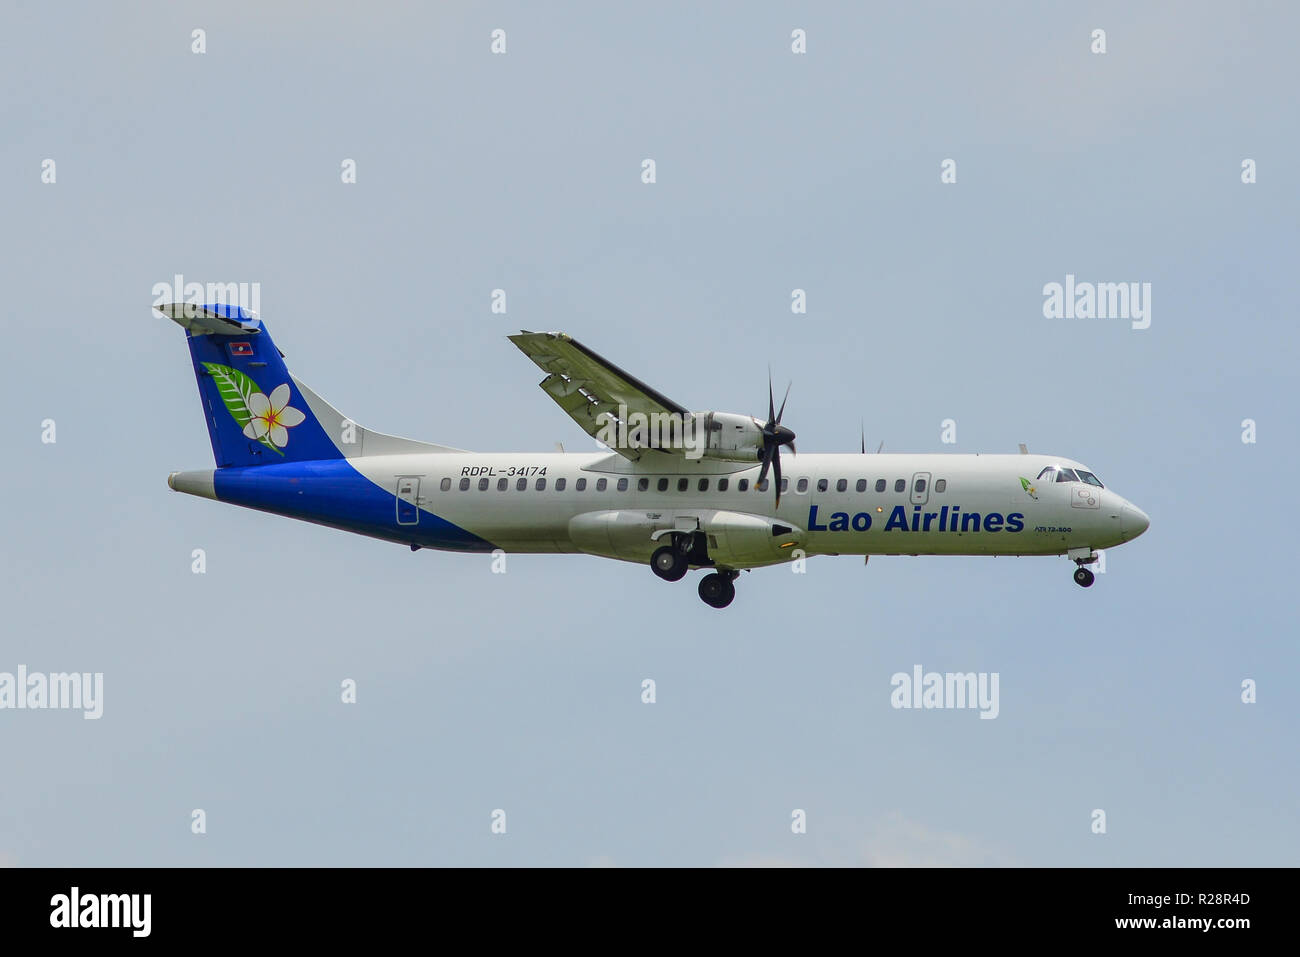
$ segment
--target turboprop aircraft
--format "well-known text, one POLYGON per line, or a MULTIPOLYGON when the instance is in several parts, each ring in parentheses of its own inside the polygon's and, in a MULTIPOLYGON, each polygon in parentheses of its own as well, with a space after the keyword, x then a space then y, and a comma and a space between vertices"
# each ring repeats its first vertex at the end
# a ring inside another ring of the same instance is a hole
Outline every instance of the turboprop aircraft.
POLYGON ((1064 555, 1076 563, 1075 582, 1091 587, 1096 551, 1130 541, 1148 529, 1149 518, 1079 462, 1055 455, 1021 454, 864 454, 822 454, 796 453, 794 436, 770 395, 767 419, 719 411, 691 412, 563 333, 522 332, 508 338, 547 375, 539 385, 583 430, 607 448, 587 453, 475 453, 374 432, 348 419, 290 373, 262 321, 240 306, 171 303, 154 306, 185 329, 217 467, 171 473, 167 484, 178 491, 420 548, 473 552, 582 553, 648 565, 661 580, 677 582, 693 569, 704 570, 697 592, 713 608, 731 604, 740 572, 815 555, 1064 555), (791 452, 784 475, 781 449, 791 452))

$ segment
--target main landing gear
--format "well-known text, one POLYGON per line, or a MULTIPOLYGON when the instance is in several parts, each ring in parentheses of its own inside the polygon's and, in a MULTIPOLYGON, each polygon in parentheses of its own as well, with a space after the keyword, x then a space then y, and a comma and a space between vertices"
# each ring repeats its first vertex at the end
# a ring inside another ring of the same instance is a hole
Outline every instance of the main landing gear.
MULTIPOLYGON (((691 566, 711 566, 715 563, 708 557, 705 536, 699 532, 689 533, 673 533, 671 542, 656 549, 651 556, 651 569, 659 578, 675 583, 683 578, 691 566)), ((704 602, 714 608, 725 608, 735 599, 734 581, 740 572, 730 569, 721 569, 704 576, 699 583, 698 592, 704 602)))
POLYGON ((663 545, 654 551, 651 558, 651 567, 655 574, 665 580, 674 582, 680 580, 684 576, 691 565, 706 566, 714 564, 707 554, 707 545, 705 535, 699 531, 691 533, 675 532, 671 535, 670 544, 663 545))
POLYGON ((689 561, 687 554, 683 552, 674 544, 660 547, 653 554, 651 560, 651 567, 655 574, 666 581, 675 582, 684 577, 688 569, 689 561))
POLYGON ((737 571, 729 569, 708 574, 701 579, 698 586, 698 592, 700 597, 704 602, 712 607, 721 609, 726 607, 734 600, 736 592, 733 580, 739 575, 737 571))

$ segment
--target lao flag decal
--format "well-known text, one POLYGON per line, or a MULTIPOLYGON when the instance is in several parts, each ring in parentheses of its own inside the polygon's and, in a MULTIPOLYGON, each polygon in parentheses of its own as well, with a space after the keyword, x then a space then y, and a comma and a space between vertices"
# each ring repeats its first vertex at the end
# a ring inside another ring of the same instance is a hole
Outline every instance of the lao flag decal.
POLYGON ((228 350, 231 357, 251 357, 254 353, 252 346, 249 342, 233 342, 228 344, 228 350))

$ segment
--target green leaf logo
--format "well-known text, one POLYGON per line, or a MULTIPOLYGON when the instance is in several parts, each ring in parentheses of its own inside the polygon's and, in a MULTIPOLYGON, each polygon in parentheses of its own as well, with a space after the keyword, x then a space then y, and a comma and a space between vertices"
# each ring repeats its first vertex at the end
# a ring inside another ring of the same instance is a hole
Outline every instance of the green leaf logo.
POLYGON ((271 440, 265 428, 260 435, 250 434, 250 423, 255 427, 254 397, 263 394, 253 379, 236 369, 215 363, 201 363, 211 375, 221 398, 235 421, 250 438, 256 437, 259 442, 283 457, 283 453, 271 440))

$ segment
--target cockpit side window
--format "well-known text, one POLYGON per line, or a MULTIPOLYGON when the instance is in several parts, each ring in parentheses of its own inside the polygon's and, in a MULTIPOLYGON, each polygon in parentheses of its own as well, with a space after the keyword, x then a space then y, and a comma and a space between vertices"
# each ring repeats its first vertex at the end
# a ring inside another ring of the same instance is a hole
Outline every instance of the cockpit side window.
POLYGON ((1079 481, 1079 480, 1073 469, 1065 468, 1061 468, 1058 472, 1056 478, 1056 482, 1064 482, 1079 481))
POLYGON ((1104 488, 1104 486, 1094 474, 1080 469, 1077 472, 1081 480, 1086 483, 1097 487, 1104 488))
POLYGON ((1037 477, 1037 481, 1042 482, 1049 482, 1053 481, 1055 471, 1054 467, 1046 467, 1041 471, 1037 477))

